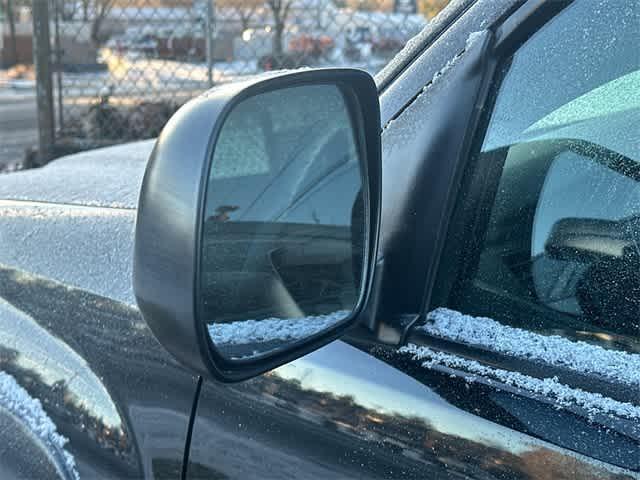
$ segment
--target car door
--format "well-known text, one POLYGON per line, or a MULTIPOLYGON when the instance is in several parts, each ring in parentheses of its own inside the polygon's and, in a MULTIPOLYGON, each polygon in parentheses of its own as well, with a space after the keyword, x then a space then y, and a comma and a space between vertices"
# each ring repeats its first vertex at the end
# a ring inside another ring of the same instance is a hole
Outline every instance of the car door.
MULTIPOLYGON (((410 65, 392 74, 396 79, 380 94, 383 117, 383 199, 382 244, 378 267, 386 269, 380 275, 381 306, 374 333, 361 331, 274 371, 242 384, 226 385, 203 381, 196 411, 189 452, 188 478, 544 478, 629 478, 637 468, 631 461, 638 453, 638 441, 632 437, 638 422, 615 417, 607 428, 588 416, 562 405, 492 378, 483 383, 478 374, 435 363, 430 351, 483 365, 475 345, 434 335, 433 315, 425 315, 436 307, 455 307, 448 300, 453 271, 466 265, 457 249, 442 255, 434 295, 425 299, 425 285, 429 285, 432 255, 427 234, 446 233, 440 219, 455 196, 452 186, 465 150, 458 141, 473 133, 469 119, 485 98, 477 94, 488 82, 481 70, 491 37, 521 2, 481 2, 467 2, 447 31, 435 36, 424 53, 410 65), (468 112, 460 108, 443 120, 439 115, 453 82, 469 87, 468 112), (430 156, 428 163, 421 155, 407 155, 409 144, 417 153, 427 129, 432 142, 442 146, 443 157, 430 156), (438 120, 466 125, 447 136, 439 133, 438 120), (407 208, 420 195, 423 209, 407 208), (428 184, 415 183, 413 179, 430 178, 428 184), (584 440, 582 444, 565 440, 573 437, 584 440), (603 454, 592 451, 596 444, 603 454), (625 448, 623 456, 613 453, 625 448)), ((528 357, 503 354, 512 372, 545 379, 543 367, 528 357)), ((541 28, 550 17, 572 14, 558 1, 556 6, 542 13, 535 29, 541 28)), ((466 186, 475 170, 471 162, 458 198, 466 199, 471 189, 466 186)), ((451 246, 460 235, 453 230, 456 225, 469 226, 466 221, 453 222, 444 246, 451 246)), ((501 62, 507 66, 519 40, 501 62)), ((631 395, 634 386, 629 387, 619 395, 631 395)), ((491 352, 491 365, 499 353, 491 352)), ((481 179, 488 182, 486 170, 481 179)))
MULTIPOLYGON (((640 54, 633 46, 640 37, 640 8, 636 2, 594 2, 577 0, 500 60, 461 185, 432 294, 422 323, 414 329, 404 350, 425 371, 418 374, 451 402, 486 419, 589 457, 637 473, 640 469, 640 360, 638 215, 640 207, 638 121, 640 117, 640 54)), ((568 476, 583 478, 589 475, 578 468, 568 476)), ((537 475, 545 476, 541 463, 537 475)), ((552 459, 543 468, 552 468, 552 459)))

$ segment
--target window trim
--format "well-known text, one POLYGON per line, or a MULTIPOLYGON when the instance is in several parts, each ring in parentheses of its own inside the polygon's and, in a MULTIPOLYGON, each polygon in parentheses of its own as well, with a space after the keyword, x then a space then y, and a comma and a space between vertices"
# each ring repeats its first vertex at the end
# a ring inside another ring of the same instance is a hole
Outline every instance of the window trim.
POLYGON ((431 285, 427 283, 419 319, 423 319, 430 310, 449 299, 452 292, 459 288, 459 281, 477 263, 479 255, 478 244, 483 241, 478 232, 485 232, 490 216, 479 215, 483 208, 492 204, 506 158, 507 151, 494 153, 490 158, 485 153, 483 165, 479 165, 481 149, 502 83, 511 67, 513 57, 520 47, 567 7, 572 4, 574 0, 549 0, 542 2, 535 0, 529 0, 497 27, 494 44, 489 53, 489 64, 493 66, 493 71, 486 75, 484 88, 485 96, 478 99, 478 119, 475 130, 465 133, 471 142, 471 150, 458 167, 461 172, 461 181, 452 190, 449 201, 452 206, 449 224, 443 236, 447 242, 431 277, 439 280, 431 285), (459 252, 473 249, 474 255, 454 266, 453 271, 448 273, 442 282, 442 258, 451 258, 447 252, 459 252), (456 231, 456 225, 463 225, 462 231, 456 231), (453 242, 457 248, 450 248, 453 242), (461 194, 465 195, 465 201, 462 200, 461 194), (457 241, 449 242, 457 236, 457 241))

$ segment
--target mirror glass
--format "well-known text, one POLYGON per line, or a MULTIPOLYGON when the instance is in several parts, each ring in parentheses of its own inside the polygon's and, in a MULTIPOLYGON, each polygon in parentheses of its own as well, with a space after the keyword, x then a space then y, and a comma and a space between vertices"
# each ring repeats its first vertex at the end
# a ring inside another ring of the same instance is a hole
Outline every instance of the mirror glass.
POLYGON ((360 299, 368 229, 367 194, 357 140, 359 133, 351 118, 346 95, 337 86, 321 84, 292 87, 256 95, 239 102, 225 119, 214 148, 206 191, 201 244, 200 293, 200 316, 207 326, 214 348, 226 359, 246 359, 277 351, 332 327, 350 316, 360 299))

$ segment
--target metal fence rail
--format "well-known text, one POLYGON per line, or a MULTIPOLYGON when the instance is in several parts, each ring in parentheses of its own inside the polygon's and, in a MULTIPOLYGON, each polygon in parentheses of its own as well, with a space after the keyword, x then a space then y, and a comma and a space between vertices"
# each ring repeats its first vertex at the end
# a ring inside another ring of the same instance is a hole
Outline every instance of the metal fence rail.
POLYGON ((375 73, 414 35, 426 25, 426 17, 417 13, 400 13, 393 10, 416 11, 416 3, 412 0, 359 0, 353 4, 338 0, 34 0, 34 25, 45 23, 50 28, 51 72, 38 77, 38 84, 51 89, 51 99, 43 98, 39 106, 44 118, 48 101, 55 117, 55 143, 73 148, 85 148, 156 136, 170 116, 184 102, 212 86, 266 70, 307 66, 348 66, 362 68, 375 73), (48 3, 48 8, 36 7, 39 2, 48 3), (47 87, 47 78, 52 78, 51 87, 47 87))

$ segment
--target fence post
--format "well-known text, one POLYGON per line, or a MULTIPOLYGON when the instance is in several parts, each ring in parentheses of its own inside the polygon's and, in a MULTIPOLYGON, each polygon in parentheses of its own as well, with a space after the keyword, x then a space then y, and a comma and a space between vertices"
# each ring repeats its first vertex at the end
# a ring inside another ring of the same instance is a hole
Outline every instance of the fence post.
POLYGON ((36 74, 37 115, 38 131, 38 144, 37 163, 43 164, 52 159, 52 155, 54 143, 54 112, 50 55, 49 12, 48 0, 34 0, 32 9, 33 23, 33 57, 36 74))
POLYGON ((63 58, 63 51, 61 45, 60 31, 61 13, 60 9, 64 0, 54 0, 54 6, 55 10, 54 19, 54 38, 55 36, 54 49, 56 73, 57 99, 56 97, 58 115, 57 117, 58 125, 57 123, 58 132, 62 131, 64 127, 63 92, 62 80, 63 58))
POLYGON ((209 88, 213 86, 213 35, 214 34, 213 29, 214 4, 214 0, 206 0, 206 19, 205 23, 206 37, 206 58, 207 64, 208 84, 209 88))

